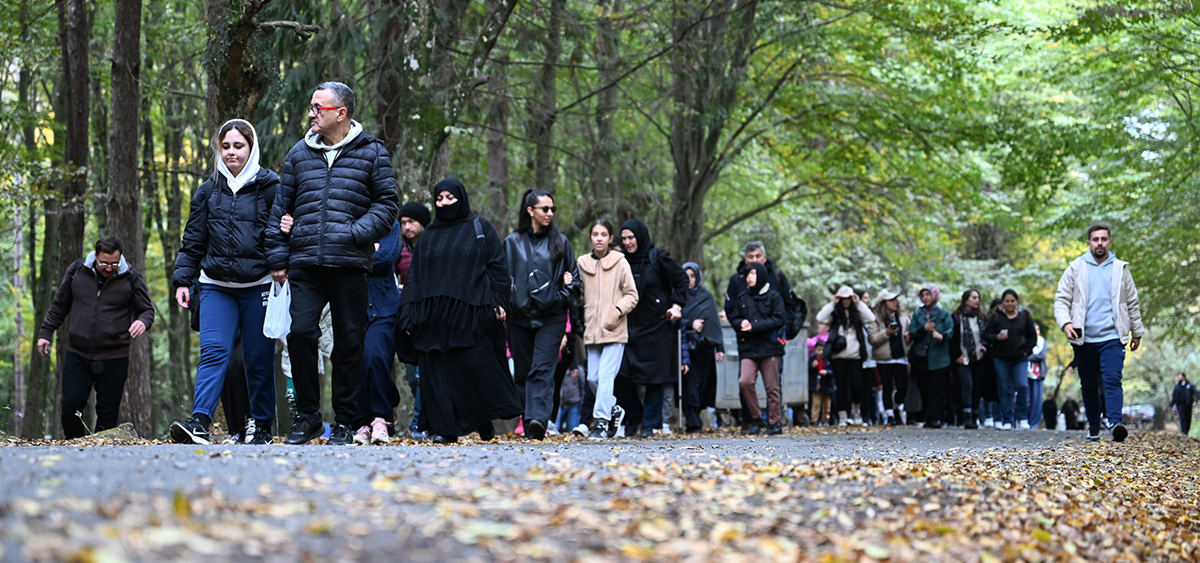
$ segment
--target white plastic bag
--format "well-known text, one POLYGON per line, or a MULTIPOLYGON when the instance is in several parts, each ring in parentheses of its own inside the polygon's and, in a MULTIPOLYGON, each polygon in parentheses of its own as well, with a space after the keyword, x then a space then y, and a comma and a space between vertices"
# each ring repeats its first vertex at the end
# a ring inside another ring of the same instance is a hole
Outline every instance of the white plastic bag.
POLYGON ((266 337, 274 339, 285 339, 290 332, 291 323, 290 308, 290 287, 287 281, 282 284, 273 281, 267 302, 263 332, 266 337))

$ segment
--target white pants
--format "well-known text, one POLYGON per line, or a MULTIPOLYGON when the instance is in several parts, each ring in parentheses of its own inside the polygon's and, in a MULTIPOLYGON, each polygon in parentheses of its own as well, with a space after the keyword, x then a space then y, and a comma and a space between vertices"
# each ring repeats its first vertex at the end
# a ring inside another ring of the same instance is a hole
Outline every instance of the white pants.
POLYGON ((594 419, 611 420, 612 412, 616 402, 614 394, 614 382, 621 366, 625 344, 621 343, 610 343, 612 344, 587 345, 587 381, 596 387, 596 396, 593 414, 594 419))

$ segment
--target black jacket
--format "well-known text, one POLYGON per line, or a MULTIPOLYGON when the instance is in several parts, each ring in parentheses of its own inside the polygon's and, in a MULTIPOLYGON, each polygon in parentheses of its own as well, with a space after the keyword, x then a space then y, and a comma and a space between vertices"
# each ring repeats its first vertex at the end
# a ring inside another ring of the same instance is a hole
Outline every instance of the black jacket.
POLYGON ((254 179, 235 194, 229 189, 227 179, 216 172, 196 190, 191 199, 191 207, 173 272, 173 285, 189 287, 195 283, 202 268, 211 279, 240 283, 254 282, 268 275, 265 233, 280 182, 278 176, 268 169, 260 169, 254 179))
MULTIPOLYGON (((786 276, 783 271, 777 268, 771 259, 767 259, 764 264, 767 268, 772 289, 779 293, 785 308, 784 313, 784 327, 786 331, 785 335, 789 340, 795 338, 804 327, 807 322, 807 316, 808 312, 806 302, 794 293, 786 276)), ((737 274, 731 278, 726 295, 733 295, 745 288, 746 261, 742 259, 737 268, 737 274)))
POLYGON ((85 258, 76 261, 67 269, 38 333, 38 339, 53 340, 53 334, 69 316, 70 322, 66 343, 67 349, 89 360, 106 360, 128 357, 131 338, 128 330, 133 321, 140 319, 149 331, 154 319, 154 310, 144 278, 122 258, 117 272, 101 284, 102 277, 94 270, 95 256, 94 251, 85 258))
POLYGON ((545 229, 538 233, 513 233, 506 237, 504 244, 512 286, 511 303, 513 310, 509 320, 523 326, 541 327, 541 320, 565 315, 569 308, 577 302, 581 282, 572 248, 565 236, 560 234, 563 246, 563 255, 557 260, 551 260, 549 239, 545 229), (561 283, 565 273, 569 271, 572 275, 573 283, 565 286, 561 283))
POLYGON ((364 132, 342 147, 331 167, 327 162, 324 151, 312 148, 303 139, 295 144, 286 157, 279 190, 275 200, 267 230, 268 246, 268 267, 272 270, 301 267, 328 266, 352 268, 369 271, 372 265, 373 245, 390 232, 399 207, 389 155, 381 142, 364 132), (279 231, 280 218, 289 213, 295 222, 289 236, 279 231))
POLYGON ((1015 318, 1009 319, 1002 309, 998 309, 988 317, 982 335, 988 346, 989 351, 997 358, 1011 360, 1023 358, 1030 355, 1037 342, 1034 324, 1028 311, 1020 310, 1015 318), (998 339, 999 331, 1008 329, 1007 338, 1002 341, 998 339))
POLYGON ((1196 387, 1186 380, 1177 384, 1173 391, 1170 407, 1175 407, 1181 410, 1190 410, 1197 399, 1197 392, 1196 387))
POLYGON ((762 290, 752 295, 750 290, 743 284, 739 293, 727 296, 725 307, 726 315, 737 336, 739 358, 762 358, 774 356, 782 356, 784 352, 784 344, 775 337, 775 331, 784 326, 785 310, 783 299, 777 291, 773 291, 770 284, 764 286, 762 290), (745 333, 739 329, 742 320, 750 320, 751 330, 745 333))

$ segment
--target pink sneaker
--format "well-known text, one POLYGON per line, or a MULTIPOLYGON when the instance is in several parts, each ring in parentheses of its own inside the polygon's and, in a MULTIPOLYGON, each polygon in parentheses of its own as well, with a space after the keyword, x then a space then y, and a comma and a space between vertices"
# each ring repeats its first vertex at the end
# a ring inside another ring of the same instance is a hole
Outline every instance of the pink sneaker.
POLYGON ((371 428, 368 426, 363 426, 357 430, 353 438, 354 443, 362 445, 366 445, 369 444, 371 436, 371 428))
POLYGON ((523 416, 519 418, 518 424, 514 432, 515 436, 524 436, 523 416))
POLYGON ((372 422, 370 426, 370 441, 372 444, 379 443, 385 444, 390 442, 390 436, 388 428, 389 423, 383 419, 377 417, 372 422))

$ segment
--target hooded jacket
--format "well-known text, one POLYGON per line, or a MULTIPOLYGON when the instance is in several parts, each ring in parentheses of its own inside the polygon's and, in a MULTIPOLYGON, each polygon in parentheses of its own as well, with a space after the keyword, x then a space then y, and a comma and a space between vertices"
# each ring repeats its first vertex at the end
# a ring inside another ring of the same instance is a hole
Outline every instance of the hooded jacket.
POLYGON ((133 321, 140 320, 149 331, 154 319, 154 310, 144 278, 121 257, 117 272, 101 283, 102 277, 95 269, 95 251, 76 261, 69 267, 61 282, 38 333, 38 339, 53 340, 53 334, 69 316, 70 322, 66 341, 67 349, 89 360, 106 360, 128 357, 131 337, 128 331, 133 321))
POLYGON ((231 189, 228 178, 222 173, 214 173, 192 195, 190 210, 173 272, 173 285, 177 287, 190 287, 199 280, 220 285, 225 281, 235 286, 269 282, 270 271, 267 265, 266 233, 271 211, 280 183, 278 176, 272 170, 259 168, 257 173, 235 192, 231 189))
MULTIPOLYGON (((768 278, 772 285, 773 290, 780 294, 785 308, 785 323, 786 337, 790 339, 795 338, 804 327, 807 321, 808 308, 804 300, 798 297, 791 288, 789 280, 782 270, 778 269, 773 261, 768 258, 765 262, 768 278)), ((727 289, 727 295, 740 292, 743 288, 734 288, 735 284, 745 285, 744 277, 749 265, 744 259, 738 265, 736 275, 731 278, 729 287, 727 289)))
POLYGON ((352 134, 333 146, 326 146, 314 132, 292 146, 285 160, 280 188, 276 197, 268 226, 268 267, 272 270, 320 266, 343 267, 369 271, 372 265, 373 245, 391 231, 399 206, 389 155, 381 142, 362 131, 355 121, 352 125, 352 134), (294 221, 290 235, 278 230, 283 214, 291 214, 294 221))
MULTIPOLYGON (((1080 338, 1068 341, 1074 345, 1082 345, 1084 341, 1083 335, 1086 326, 1089 295, 1089 280, 1087 259, 1090 253, 1086 253, 1070 263, 1060 279, 1055 296, 1054 311, 1057 324, 1060 328, 1071 322, 1080 334, 1080 338)), ((1138 293, 1127 262, 1118 259, 1114 256, 1111 296, 1115 327, 1122 345, 1129 344, 1130 336, 1142 338, 1145 331, 1142 323, 1138 293)))
POLYGON ((629 264, 621 252, 609 251, 602 259, 598 259, 591 252, 577 258, 577 265, 582 288, 581 294, 584 313, 584 345, 597 345, 628 342, 627 314, 638 305, 639 296, 629 264))
POLYGON ((757 285, 753 287, 746 285, 739 286, 739 293, 726 296, 725 313, 737 336, 739 358, 763 358, 784 355, 784 344, 774 336, 775 331, 784 326, 785 315, 783 299, 777 291, 772 290, 766 268, 760 264, 752 265, 760 271, 757 285), (743 320, 749 320, 751 327, 750 331, 743 331, 739 329, 743 320))

